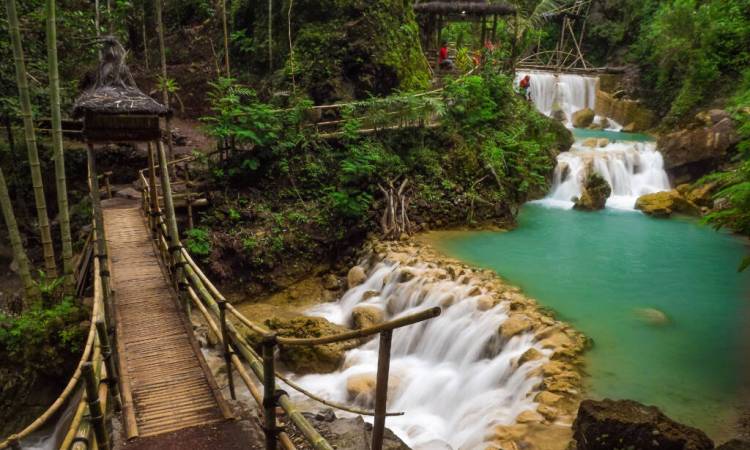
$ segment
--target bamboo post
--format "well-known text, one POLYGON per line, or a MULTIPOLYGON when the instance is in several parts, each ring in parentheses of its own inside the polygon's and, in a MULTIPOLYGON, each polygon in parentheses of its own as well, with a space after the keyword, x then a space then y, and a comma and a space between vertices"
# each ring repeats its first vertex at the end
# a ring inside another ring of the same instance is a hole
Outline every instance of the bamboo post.
POLYGON ((277 339, 275 334, 268 334, 263 337, 262 344, 263 372, 263 377, 264 395, 263 400, 266 443, 266 450, 276 450, 276 413, 274 351, 277 343, 277 339))
POLYGON ((154 148, 153 143, 149 142, 147 143, 148 151, 149 177, 149 187, 151 207, 150 206, 151 213, 152 231, 155 239, 157 237, 158 229, 158 222, 157 218, 160 214, 158 202, 158 193, 156 183, 156 174, 154 148))
POLYGON ((92 362, 86 362, 82 367, 82 372, 84 379, 85 390, 90 414, 90 420, 93 428, 97 446, 99 449, 110 450, 110 443, 102 410, 98 393, 97 384, 94 373, 92 362))
POLYGON ((113 198, 111 186, 109 177, 109 173, 105 173, 103 176, 104 178, 105 186, 105 190, 109 199, 113 198))
POLYGON ((95 321, 102 357, 106 367, 107 379, 112 397, 114 410, 119 413, 122 408, 122 403, 119 392, 118 385, 118 379, 115 362, 113 356, 112 349, 106 327, 105 323, 102 319, 95 321))
POLYGON ((188 222, 187 226, 188 230, 192 230, 194 228, 193 205, 193 198, 191 189, 191 185, 189 168, 189 164, 185 164, 185 169, 186 191, 186 196, 187 218, 188 222))
POLYGON ((218 300, 217 302, 220 314, 221 336, 223 347, 223 355, 225 360, 228 379, 228 384, 232 400, 236 400, 236 396, 232 371, 232 361, 231 363, 232 352, 230 351, 229 340, 226 317, 226 300, 218 300))
POLYGON ((182 270, 182 266, 181 247, 174 206, 167 160, 162 142, 158 140, 157 145, 160 169, 162 191, 165 205, 167 220, 167 227, 169 234, 169 245, 168 252, 171 256, 176 283, 180 283, 183 279, 182 270))
POLYGON ((106 239, 101 202, 101 198, 100 189, 96 172, 96 165, 93 144, 89 142, 87 146, 87 154, 89 175, 90 191, 94 216, 96 234, 97 254, 100 264, 100 275, 102 283, 102 289, 104 304, 109 306, 110 302, 110 287, 109 280, 110 274, 108 269, 106 239))
POLYGON ((481 25, 481 38, 480 49, 484 47, 485 46, 486 38, 486 16, 482 16, 481 25))
POLYGON ((372 450, 382 450, 384 434, 386 411, 387 395, 390 360, 390 354, 392 338, 392 330, 381 332, 380 336, 375 401, 375 414, 372 438, 372 450))
POLYGON ((22 450, 22 448, 19 440, 17 436, 18 435, 12 435, 8 440, 9 444, 9 448, 13 450, 22 450))

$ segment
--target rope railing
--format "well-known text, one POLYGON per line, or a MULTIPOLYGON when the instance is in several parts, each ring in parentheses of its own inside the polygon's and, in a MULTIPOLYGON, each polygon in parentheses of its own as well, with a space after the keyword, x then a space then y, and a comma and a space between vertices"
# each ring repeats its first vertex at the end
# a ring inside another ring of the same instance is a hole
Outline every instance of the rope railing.
MULTIPOLYGON (((267 450, 277 449, 277 444, 288 450, 295 448, 285 429, 277 421, 276 410, 279 406, 289 421, 300 432, 311 447, 317 450, 332 450, 331 446, 312 425, 296 406, 288 394, 277 387, 277 379, 311 399, 330 407, 356 414, 375 416, 371 449, 382 450, 386 416, 403 416, 404 412, 386 412, 388 374, 390 363, 390 347, 393 330, 434 318, 441 313, 440 308, 433 308, 371 327, 321 338, 302 339, 279 336, 272 330, 249 319, 228 302, 217 287, 213 284, 182 245, 178 236, 171 236, 169 225, 158 202, 154 202, 154 188, 146 175, 149 169, 143 169, 139 174, 143 186, 141 206, 148 220, 159 255, 169 269, 182 300, 186 314, 196 308, 220 343, 227 370, 227 382, 231 398, 236 399, 234 377, 236 373, 262 411, 267 450), (313 346, 364 338, 380 334, 380 342, 374 412, 326 400, 300 386, 276 370, 275 359, 277 348, 285 346, 313 346), (248 333, 262 337, 261 352, 256 351, 247 341, 248 333)), ((189 161, 189 157, 170 164, 189 161)))

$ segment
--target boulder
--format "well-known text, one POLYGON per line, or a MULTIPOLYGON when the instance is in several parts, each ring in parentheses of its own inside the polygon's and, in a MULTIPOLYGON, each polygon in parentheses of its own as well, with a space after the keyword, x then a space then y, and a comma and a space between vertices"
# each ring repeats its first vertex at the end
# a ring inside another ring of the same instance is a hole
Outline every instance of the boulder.
POLYGON ((587 138, 581 142, 581 145, 585 147, 596 148, 598 144, 598 139, 596 138, 587 138))
POLYGON ((655 326, 661 326, 666 325, 670 323, 670 319, 663 311, 653 308, 639 308, 635 310, 637 317, 647 324, 655 326))
POLYGON ((540 359, 545 356, 538 350, 534 348, 531 348, 525 352, 519 357, 518 362, 519 367, 530 361, 535 361, 540 359))
POLYGON ((701 184, 697 183, 689 188, 683 195, 690 201, 699 206, 712 208, 714 202, 713 195, 720 187, 719 183, 715 182, 707 182, 701 184))
POLYGON ((633 133, 638 131, 638 128, 635 122, 631 122, 622 127, 621 131, 624 132, 629 133, 633 133))
POLYGON ((527 316, 523 315, 512 315, 502 323, 499 328, 499 333, 504 340, 508 340, 518 334, 531 330, 533 326, 533 324, 527 316))
POLYGON ((348 271, 347 278, 348 288, 351 289, 355 287, 360 285, 366 281, 367 277, 365 270, 360 266, 354 266, 348 271))
POLYGON ((696 216, 700 215, 700 208, 692 202, 681 196, 677 190, 672 190, 643 195, 637 199, 635 208, 649 215, 656 217, 668 217, 675 212, 696 216))
POLYGON ((340 289, 341 285, 340 280, 334 275, 329 273, 322 277, 322 285, 325 289, 330 290, 336 290, 340 289))
MULTIPOLYGON (((377 382, 376 373, 365 373, 350 376, 346 382, 347 399, 351 402, 355 402, 370 408, 374 407, 377 382)), ((389 401, 394 398, 400 388, 400 378, 390 374, 388 382, 388 397, 389 401)))
POLYGON ((584 183, 582 195, 575 201, 574 209, 585 211, 592 211, 604 209, 607 200, 611 193, 611 187, 603 177, 593 172, 589 174, 584 183))
POLYGON ((542 422, 545 419, 538 412, 531 410, 527 410, 522 412, 516 417, 515 421, 519 424, 538 423, 542 422))
POLYGON ((575 128, 586 128, 590 126, 593 122, 595 117, 595 113, 591 108, 585 108, 576 112, 572 116, 572 123, 575 128))
POLYGON ((610 144, 610 143, 609 139, 605 138, 599 138, 597 141, 597 147, 602 148, 603 148, 610 144))
POLYGON ((703 111, 698 113, 695 117, 696 121, 705 126, 710 127, 718 123, 727 118, 731 117, 729 113, 726 111, 718 109, 711 109, 713 110, 703 111))
MULTIPOLYGON (((365 423, 361 416, 350 418, 337 418, 334 412, 329 410, 319 413, 304 412, 303 414, 313 427, 321 433, 332 447, 339 450, 369 450, 372 439, 372 425, 365 423)), ((409 450, 408 446, 387 427, 384 434, 383 445, 383 450, 409 450)))
POLYGON ((581 403, 573 427, 574 438, 577 450, 609 450, 617 448, 677 450, 707 450, 715 448, 713 443, 703 431, 677 423, 662 413, 658 408, 641 404, 631 400, 612 400, 606 399, 601 401, 585 400, 581 403))
POLYGON ((352 310, 352 321, 354 329, 361 329, 371 327, 383 323, 385 320, 385 313, 382 308, 374 305, 359 305, 352 310))
POLYGON ((552 107, 551 117, 556 120, 560 122, 564 122, 567 121, 567 116, 558 102, 555 102, 552 107))
MULTIPOLYGON (((665 168, 671 172, 681 175, 685 172, 689 180, 699 177, 716 167, 719 163, 725 159, 728 153, 740 140, 734 121, 730 117, 725 117, 714 124, 712 119, 706 119, 711 125, 706 125, 693 129, 685 129, 664 135, 659 137, 657 145, 664 158, 665 168)), ((717 121, 722 116, 715 112, 714 116, 717 121)))
MULTIPOLYGON (((280 360, 291 370, 297 373, 329 373, 338 370, 344 361, 345 352, 358 346, 361 342, 354 340, 310 347, 306 346, 280 346, 280 360)), ((284 337, 305 338, 321 337, 338 334, 349 331, 347 328, 334 324, 321 317, 293 316, 291 317, 274 317, 265 321, 265 325, 271 330, 284 337)))

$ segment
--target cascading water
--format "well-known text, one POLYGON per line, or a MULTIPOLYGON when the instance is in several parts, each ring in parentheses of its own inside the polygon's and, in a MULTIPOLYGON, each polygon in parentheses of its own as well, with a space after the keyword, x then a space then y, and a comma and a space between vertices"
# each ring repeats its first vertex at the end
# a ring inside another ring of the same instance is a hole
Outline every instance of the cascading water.
POLYGON ((531 99, 539 111, 548 116, 552 116, 554 112, 558 109, 565 113, 566 122, 569 126, 573 113, 585 108, 594 109, 598 78, 577 75, 563 74, 556 74, 548 72, 534 71, 530 72, 518 71, 516 77, 516 85, 527 75, 531 78, 530 93, 531 99))
MULTIPOLYGON (((348 325, 354 308, 365 306, 379 308, 389 320, 435 306, 443 307, 442 315, 427 322, 394 331, 393 339, 388 411, 406 411, 406 416, 388 418, 387 425, 414 449, 461 449, 481 448, 486 434, 493 426, 512 424, 520 412, 537 409, 531 392, 542 380, 531 372, 546 362, 551 351, 540 347, 531 333, 521 333, 502 343, 497 329, 508 317, 507 302, 496 303, 476 285, 453 281, 444 270, 432 268, 425 265, 404 268, 394 263, 381 262, 374 267, 365 283, 350 290, 336 303, 320 305, 308 312, 336 323, 348 325), (541 360, 529 361, 518 368, 516 360, 533 346, 545 356, 541 360)), ((349 351, 342 370, 333 374, 304 376, 298 380, 301 384, 335 401, 348 402, 347 380, 353 376, 376 373, 378 340, 375 339, 357 349, 349 351)))
POLYGON ((648 142, 624 142, 610 143, 602 148, 590 148, 578 142, 573 145, 571 151, 560 154, 557 159, 558 163, 555 169, 552 188, 550 194, 539 202, 546 205, 573 208, 574 199, 581 196, 583 183, 588 174, 592 171, 602 176, 612 188, 612 193, 606 202, 608 207, 619 209, 632 209, 638 197, 645 194, 662 191, 670 189, 668 177, 664 170, 662 156, 655 148, 655 144, 648 142))
MULTIPOLYGON (((539 202, 548 206, 573 208, 574 199, 581 196, 585 179, 592 171, 602 176, 611 185, 612 193, 607 201, 607 207, 628 210, 633 209, 638 196, 670 189, 669 178, 664 170, 662 157, 653 142, 630 142, 625 134, 609 133, 608 138, 600 145, 596 138, 586 144, 578 139, 570 151, 558 155, 551 193, 539 202)), ((564 112, 567 126, 572 127, 571 119, 574 113, 584 108, 595 109, 597 78, 578 75, 534 71, 530 72, 518 72, 516 78, 517 84, 526 74, 530 76, 531 99, 539 111, 548 116, 554 116, 557 110, 564 112)), ((611 131, 620 128, 609 119, 611 131)))

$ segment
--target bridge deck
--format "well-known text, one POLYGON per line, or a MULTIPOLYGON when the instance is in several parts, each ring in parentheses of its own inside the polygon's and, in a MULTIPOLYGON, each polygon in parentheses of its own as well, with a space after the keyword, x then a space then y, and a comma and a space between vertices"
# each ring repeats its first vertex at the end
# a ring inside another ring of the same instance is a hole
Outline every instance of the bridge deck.
POLYGON ((190 328, 190 324, 178 307, 177 297, 160 263, 148 229, 137 202, 114 201, 104 202, 104 219, 112 267, 112 287, 114 292, 120 367, 124 386, 131 392, 136 427, 125 418, 127 436, 153 436, 185 428, 220 422, 232 415, 208 369, 190 328))

